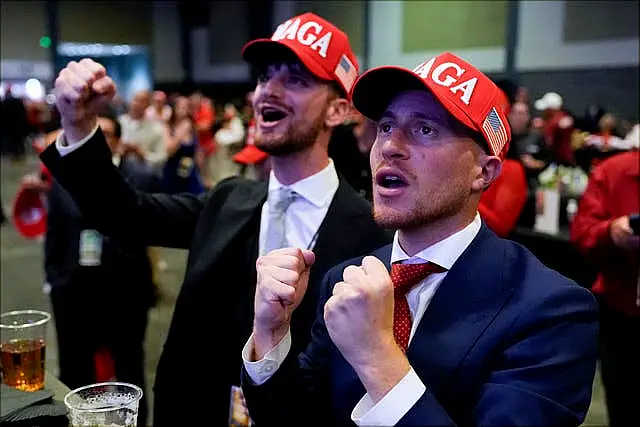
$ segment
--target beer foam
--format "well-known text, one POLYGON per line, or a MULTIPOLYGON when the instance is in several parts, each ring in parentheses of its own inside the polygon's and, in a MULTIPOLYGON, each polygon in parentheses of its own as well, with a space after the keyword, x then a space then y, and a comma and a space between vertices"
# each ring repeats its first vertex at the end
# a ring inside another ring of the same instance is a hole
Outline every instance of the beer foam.
POLYGON ((136 397, 133 393, 111 392, 106 392, 91 396, 85 398, 85 402, 79 404, 77 409, 93 409, 115 407, 121 407, 130 405, 136 401, 136 397))

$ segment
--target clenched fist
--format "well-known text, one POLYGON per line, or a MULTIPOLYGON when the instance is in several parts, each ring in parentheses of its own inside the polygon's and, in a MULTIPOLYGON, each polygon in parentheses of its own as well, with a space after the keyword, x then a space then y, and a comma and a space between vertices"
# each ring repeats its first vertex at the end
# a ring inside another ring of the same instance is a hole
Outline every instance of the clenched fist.
POLYGON ((105 68, 100 64, 90 59, 83 59, 78 62, 72 61, 61 71, 55 82, 55 91, 57 108, 61 118, 61 122, 67 141, 71 143, 78 141, 89 135, 96 125, 98 113, 104 109, 115 95, 116 87, 111 78, 107 76, 105 68))
POLYGON ((363 258, 361 266, 352 265, 345 268, 343 275, 343 281, 336 284, 332 295, 325 305, 324 312, 325 323, 330 337, 345 359, 357 370, 357 366, 367 364, 378 355, 387 354, 390 349, 400 348, 394 342, 393 325, 394 293, 392 281, 385 265, 377 258, 370 256, 363 258))
POLYGON ((256 265, 257 269, 257 285, 255 299, 254 333, 255 355, 256 359, 260 359, 284 337, 289 327, 292 313, 302 300, 307 288, 310 269, 316 258, 312 251, 295 248, 281 248, 273 251, 264 256, 258 258, 256 265))

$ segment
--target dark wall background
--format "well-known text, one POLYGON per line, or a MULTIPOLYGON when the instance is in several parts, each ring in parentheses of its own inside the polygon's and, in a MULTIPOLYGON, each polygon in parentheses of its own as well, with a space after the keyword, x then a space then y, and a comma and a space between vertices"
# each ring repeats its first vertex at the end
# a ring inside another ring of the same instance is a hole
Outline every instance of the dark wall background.
POLYGON ((623 118, 633 121, 638 121, 640 107, 638 103, 639 83, 640 76, 638 67, 630 67, 626 68, 597 69, 587 70, 569 70, 521 73, 519 79, 520 84, 528 88, 533 101, 548 91, 556 91, 564 97, 566 107, 575 114, 581 115, 588 106, 595 103, 602 106, 623 118))

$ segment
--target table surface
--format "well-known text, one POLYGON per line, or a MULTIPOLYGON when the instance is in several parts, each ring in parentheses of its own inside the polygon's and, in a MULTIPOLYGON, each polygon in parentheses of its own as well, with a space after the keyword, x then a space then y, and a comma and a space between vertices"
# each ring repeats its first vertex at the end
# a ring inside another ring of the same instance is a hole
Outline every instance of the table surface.
POLYGON ((53 399, 64 403, 64 398, 66 394, 71 390, 65 385, 57 378, 49 372, 45 372, 45 389, 53 392, 54 394, 53 399))

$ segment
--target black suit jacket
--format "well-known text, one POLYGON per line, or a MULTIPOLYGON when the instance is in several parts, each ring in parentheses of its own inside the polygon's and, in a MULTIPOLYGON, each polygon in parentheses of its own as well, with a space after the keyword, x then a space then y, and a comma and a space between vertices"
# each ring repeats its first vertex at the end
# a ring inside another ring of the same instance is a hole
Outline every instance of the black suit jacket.
MULTIPOLYGON (((589 406, 596 365, 598 319, 596 301, 588 291, 543 265, 525 248, 513 242, 501 239, 483 225, 480 232, 452 267, 438 288, 420 322, 407 351, 408 360, 427 389, 396 425, 401 426, 578 426, 583 421, 589 406)), ((300 355, 290 352, 280 368, 263 385, 255 386, 244 371, 243 386, 249 410, 259 426, 355 426, 350 418, 352 410, 365 394, 365 389, 352 367, 346 362, 329 336, 323 318, 323 307, 347 265, 360 265, 362 256, 335 267, 327 273, 309 348, 300 355)), ((372 253, 390 268, 391 245, 372 253)))
MULTIPOLYGON (((149 245, 189 249, 187 269, 158 368, 155 385, 154 425, 223 425, 227 423, 231 384, 240 384, 241 345, 251 333, 260 211, 267 196, 268 184, 230 177, 203 196, 138 193, 129 186, 113 166, 102 134, 99 130, 94 137, 84 145, 63 158, 54 147, 50 147, 40 156, 50 171, 69 192, 85 216, 92 219, 104 234, 140 240, 149 245), (86 177, 102 177, 97 187, 90 184, 86 177)), ((363 254, 391 241, 391 234, 377 226, 372 219, 370 205, 342 180, 320 229, 315 247, 316 261, 311 271, 309 289, 293 320, 292 332, 295 347, 302 349, 308 341, 321 279, 329 268, 349 258, 363 254)))
MULTIPOLYGON (((79 262, 79 243, 81 232, 86 229, 94 229, 95 225, 88 219, 84 218, 71 196, 60 184, 57 180, 53 179, 47 197, 47 230, 45 235, 44 256, 46 281, 54 288, 63 287, 74 281, 100 276, 106 282, 123 288, 130 284, 136 289, 146 291, 149 302, 152 289, 152 274, 146 246, 137 242, 107 238, 103 241, 102 264, 98 267, 80 267, 79 262), (104 278, 105 272, 109 276, 104 278)), ((122 161, 118 168, 126 180, 135 188, 141 191, 158 191, 161 187, 161 182, 156 176, 126 161, 122 161)))

